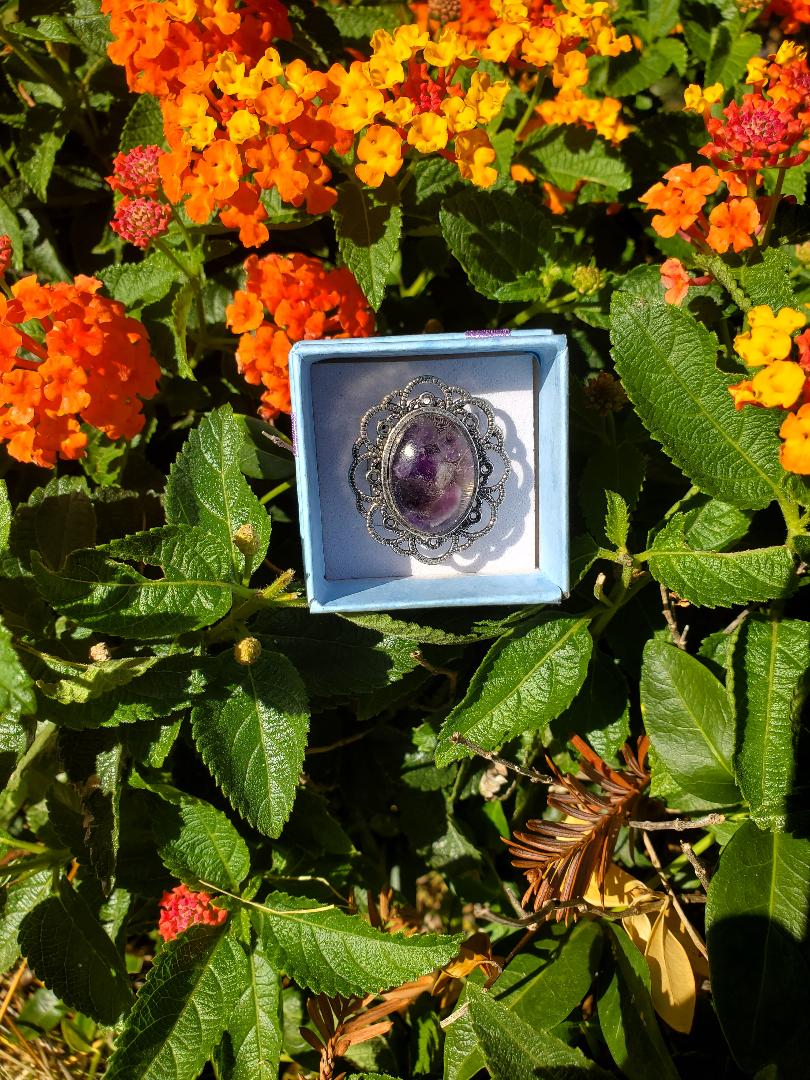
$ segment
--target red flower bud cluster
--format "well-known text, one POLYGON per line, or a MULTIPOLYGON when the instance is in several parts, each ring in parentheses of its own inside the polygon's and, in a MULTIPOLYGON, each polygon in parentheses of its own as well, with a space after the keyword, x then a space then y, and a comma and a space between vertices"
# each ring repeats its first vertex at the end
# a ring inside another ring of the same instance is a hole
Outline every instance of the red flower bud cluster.
POLYGON ((227 919, 227 911, 212 906, 211 898, 206 892, 193 892, 185 885, 181 884, 169 892, 164 892, 160 902, 160 914, 158 930, 164 941, 170 941, 193 925, 210 925, 214 926, 222 924, 227 919))

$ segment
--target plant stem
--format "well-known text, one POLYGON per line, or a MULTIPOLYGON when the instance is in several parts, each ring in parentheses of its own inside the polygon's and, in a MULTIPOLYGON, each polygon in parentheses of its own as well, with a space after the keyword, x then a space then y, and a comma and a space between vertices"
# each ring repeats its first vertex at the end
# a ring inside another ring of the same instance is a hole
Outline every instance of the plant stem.
POLYGON ((768 214, 763 232, 761 236, 759 244, 760 248, 766 247, 771 233, 777 208, 780 201, 786 169, 781 167, 778 171, 774 192, 771 198, 768 214))
POLYGON ((260 498, 260 502, 263 504, 273 501, 276 497, 282 494, 294 486, 294 480, 289 480, 279 484, 260 498))
POLYGON ((545 81, 545 74, 538 77, 525 111, 514 131, 515 139, 516 143, 525 127, 533 115, 541 94, 545 81))

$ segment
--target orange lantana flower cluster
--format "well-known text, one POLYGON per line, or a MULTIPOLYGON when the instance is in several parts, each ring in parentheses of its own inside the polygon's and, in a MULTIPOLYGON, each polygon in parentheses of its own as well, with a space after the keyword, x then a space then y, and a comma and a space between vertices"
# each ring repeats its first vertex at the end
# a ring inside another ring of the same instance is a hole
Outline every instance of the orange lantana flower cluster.
POLYGON ((374 316, 353 275, 346 269, 328 269, 319 259, 296 253, 288 256, 272 254, 262 258, 252 255, 245 262, 247 277, 245 288, 236 292, 233 301, 226 309, 227 326, 241 337, 236 354, 238 368, 248 383, 263 386, 261 415, 270 420, 280 412, 289 412, 288 354, 292 343, 299 340, 329 337, 368 337, 374 332, 374 316))
POLYGON ((680 236, 703 250, 724 254, 730 250, 739 253, 751 247, 771 216, 780 195, 761 195, 764 168, 786 169, 804 164, 810 150, 810 73, 806 61, 806 50, 786 40, 777 52, 766 59, 754 58, 749 64, 747 82, 753 86, 753 92, 744 96, 740 105, 732 101, 717 118, 711 111, 724 92, 718 83, 702 91, 696 86, 690 86, 685 93, 686 110, 702 112, 710 139, 699 152, 712 163, 694 168, 688 164, 677 165, 664 175, 664 182, 655 183, 640 199, 654 215, 652 226, 661 237, 680 236), (717 194, 724 187, 724 195, 708 212, 706 206, 709 197, 717 194))
POLYGON ((780 461, 786 470, 805 475, 810 474, 810 330, 805 330, 794 339, 793 334, 807 323, 806 315, 799 311, 785 306, 776 315, 769 306, 761 305, 750 309, 747 314, 747 329, 735 337, 734 348, 748 368, 758 369, 753 377, 728 387, 738 409, 751 405, 784 409, 789 413, 779 429, 783 442, 780 453, 780 461))
POLYGON ((142 400, 156 394, 159 368, 150 351, 149 339, 140 321, 127 317, 122 304, 98 295, 101 282, 81 275, 71 283, 39 284, 34 276, 27 276, 11 286, 10 298, 0 297, 0 440, 6 441, 9 454, 17 460, 52 467, 58 457, 73 459, 83 456, 87 440, 79 421, 98 429, 112 439, 131 438, 143 428, 142 400))

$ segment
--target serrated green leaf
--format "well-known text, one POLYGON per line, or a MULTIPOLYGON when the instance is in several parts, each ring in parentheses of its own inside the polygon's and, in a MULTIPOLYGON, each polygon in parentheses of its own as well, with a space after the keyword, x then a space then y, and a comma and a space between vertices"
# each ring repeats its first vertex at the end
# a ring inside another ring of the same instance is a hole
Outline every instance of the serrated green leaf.
POLYGON ((389 178, 377 189, 368 188, 350 180, 338 186, 338 199, 332 211, 341 258, 356 279, 373 309, 378 309, 384 297, 387 278, 398 254, 402 224, 402 215, 396 186, 389 178))
POLYGON ((690 548, 699 550, 724 551, 744 537, 747 532, 753 515, 720 500, 703 497, 698 497, 698 505, 689 504, 690 508, 683 511, 683 539, 690 548))
POLYGON ((569 706, 585 679, 592 648, 588 617, 545 615, 528 628, 519 628, 496 641, 472 679, 465 697, 450 713, 442 728, 436 754, 437 765, 442 766, 469 755, 469 751, 451 741, 452 734, 457 731, 485 749, 496 750, 505 742, 521 733, 540 730, 569 706))
POLYGON ((12 509, 8 494, 7 485, 5 479, 0 479, 0 551, 7 548, 12 517, 12 509))
POLYGON ((439 215, 442 232, 452 253, 464 269, 473 287, 484 296, 503 301, 531 300, 548 292, 541 275, 555 246, 552 227, 546 214, 520 197, 501 190, 487 191, 464 192, 444 202, 439 215))
POLYGON ((652 1076, 664 1080, 680 1080, 659 1029, 650 994, 650 975, 646 960, 622 928, 608 923, 605 929, 613 956, 614 966, 612 974, 603 986, 598 998, 598 1013, 601 1030, 613 1058, 623 1074, 631 1080, 649 1080, 652 1076))
MULTIPOLYGON (((537 951, 523 952, 515 956, 499 977, 491 992, 493 999, 535 1029, 549 1031, 564 1020, 580 1003, 587 993, 597 972, 602 943, 602 935, 597 924, 582 922, 563 938, 556 937, 538 942, 537 951)), ((469 1015, 462 1014, 445 1031, 445 1080, 472 1080, 485 1065, 469 1015)), ((467 999, 464 991, 456 1007, 462 1009, 467 999)))
POLYGON ((230 405, 225 405, 204 418, 196 430, 191 433, 171 468, 164 499, 168 524, 197 526, 218 542, 230 555, 232 579, 238 582, 250 574, 251 568, 260 565, 267 553, 271 528, 270 518, 247 483, 240 469, 240 456, 244 437, 243 430, 235 419, 230 405), (251 526, 255 540, 255 551, 247 557, 237 546, 233 535, 244 525, 251 526))
POLYGON ((605 494, 606 500, 605 531, 608 540, 618 549, 626 546, 629 530, 629 513, 627 504, 621 496, 614 491, 606 490, 605 494))
POLYGON ((249 822, 266 835, 278 838, 291 811, 306 747, 309 719, 307 696, 299 675, 284 656, 265 650, 254 664, 240 667, 228 654, 223 658, 222 681, 210 687, 204 701, 193 708, 192 725, 196 745, 208 768, 236 810, 249 822))
POLYGON ((100 270, 97 275, 102 281, 112 298, 118 300, 128 308, 148 306, 166 297, 174 284, 185 279, 180 269, 160 251, 154 251, 139 262, 133 262, 111 265, 100 270))
POLYGON ((162 146, 164 142, 163 120, 160 106, 156 98, 147 93, 141 93, 136 98, 122 128, 118 150, 125 153, 139 146, 155 145, 162 146))
POLYGON ((253 623, 253 632, 258 635, 263 645, 280 652, 290 660, 304 680, 308 691, 313 697, 326 698, 349 696, 354 697, 397 681, 416 667, 413 642, 359 627, 335 616, 315 616, 304 610, 278 608, 264 613, 253 623))
POLYGON ((52 889, 53 875, 51 868, 44 868, 22 875, 0 892, 0 975, 5 975, 19 957, 18 931, 24 918, 43 901, 48 897, 52 889))
POLYGON ((466 988, 470 1019, 487 1066, 494 1080, 557 1080, 562 1076, 591 1077, 595 1080, 607 1080, 610 1075, 589 1059, 580 1050, 571 1047, 551 1033, 532 1027, 498 1002, 476 985, 469 983, 466 988))
POLYGON ((608 760, 616 756, 620 748, 626 741, 630 733, 629 702, 627 684, 617 663, 603 652, 595 650, 592 657, 587 679, 571 705, 552 726, 552 732, 565 739, 571 732, 582 736, 603 759, 608 760))
POLYGON ((365 5, 335 6, 327 9, 329 15, 343 39, 347 41, 356 41, 365 46, 377 28, 392 31, 402 24, 410 21, 411 15, 407 5, 398 3, 382 3, 378 5, 365 5))
POLYGON ((160 950, 140 992, 105 1072, 106 1080, 195 1080, 225 1030, 247 979, 247 960, 243 948, 222 928, 195 927, 183 932, 160 950))
POLYGON ((17 717, 10 713, 4 714, 0 713, 0 787, 4 788, 13 774, 23 756, 31 745, 36 731, 37 723, 34 718, 23 718, 17 717))
POLYGON ((79 1010, 99 1022, 110 1025, 117 1023, 131 1006, 132 994, 122 957, 84 900, 63 878, 59 883, 58 893, 43 901, 23 919, 19 932, 20 947, 34 973, 70 1007, 79 1010))
POLYGON ((232 588, 228 581, 230 567, 227 551, 200 528, 168 526, 112 542, 103 548, 72 553, 59 573, 50 572, 35 553, 33 557, 34 578, 43 596, 56 610, 86 626, 124 637, 145 640, 165 638, 209 625, 224 616, 231 606, 232 588), (146 578, 121 560, 141 561, 164 570, 163 578, 146 578))
POLYGON ((698 606, 710 607, 727 606, 788 596, 796 586, 795 560, 790 550, 785 546, 729 552, 693 550, 685 541, 686 515, 676 514, 657 535, 648 554, 649 570, 655 578, 678 595, 698 606))
MULTIPOLYGON (((723 1031, 737 1063, 748 1074, 778 1059, 792 1044, 806 1061, 804 1022, 810 1008, 810 968, 802 942, 806 940, 808 901, 810 897, 810 841, 786 834, 763 832, 750 820, 740 827, 723 850, 718 869, 710 882, 706 911, 707 939, 714 1003, 723 1031)), ((800 1075, 800 1071, 787 1070, 784 1075, 800 1075)))
POLYGON ((807 675, 810 664, 810 623, 797 620, 781 620, 775 617, 754 616, 747 619, 741 628, 734 652, 734 693, 740 737, 735 762, 740 790, 749 804, 752 818, 761 828, 784 830, 787 826, 795 767, 795 744, 802 705, 807 692, 807 675))
POLYGON ((171 309, 171 327, 175 342, 176 364, 176 372, 179 378, 194 379, 194 373, 188 359, 187 342, 187 332, 190 314, 194 298, 194 285, 189 280, 178 289, 172 300, 171 309))
POLYGON ((330 905, 324 906, 316 901, 272 891, 264 900, 261 918, 262 932, 266 942, 280 950, 283 970, 301 986, 318 993, 348 995, 376 993, 418 978, 447 963, 456 955, 462 935, 454 935, 385 933, 372 927, 360 915, 349 915, 330 905))
POLYGON ((643 484, 646 470, 646 460, 635 444, 623 440, 605 445, 601 444, 589 457, 581 474, 579 484, 579 499, 586 525, 593 536, 600 537, 604 535, 604 524, 607 512, 607 490, 617 493, 625 502, 630 510, 636 506, 643 484))
POLYGON ((24 123, 17 142, 17 152, 15 160, 19 172, 39 201, 44 203, 47 198, 47 190, 57 154, 66 137, 66 131, 61 110, 42 104, 26 110, 24 123))
POLYGON ((84 832, 84 843, 90 855, 90 861, 105 895, 109 895, 114 887, 119 842, 121 781, 125 763, 123 745, 117 732, 110 730, 89 731, 80 735, 62 730, 59 734, 58 748, 60 761, 79 798, 84 832))
POLYGON ((280 995, 280 974, 273 964, 263 942, 259 939, 248 953, 248 977, 236 1006, 228 1029, 234 1055, 234 1062, 228 1075, 230 1080, 277 1080, 282 1044, 282 1036, 279 1019, 280 995))
POLYGON ((731 762, 735 747, 735 725, 731 705, 725 688, 700 661, 665 641, 653 639, 645 646, 641 676, 640 691, 643 720, 652 744, 670 774, 684 790, 718 805, 736 804, 740 799, 731 762))
POLYGON ((23 667, 14 648, 12 635, 0 619, 0 713, 21 714, 30 714, 36 710, 36 702, 32 681, 23 667))
POLYGON ((160 660, 155 656, 142 656, 88 663, 68 662, 52 656, 34 668, 38 690, 62 704, 85 703, 127 684, 143 675, 160 660))
POLYGON ((250 858, 247 845, 224 813, 203 800, 185 796, 179 799, 176 805, 165 803, 159 806, 152 823, 159 856, 170 873, 193 888, 199 889, 201 881, 235 893, 250 870, 250 858))
POLYGON ((744 291, 754 305, 769 305, 775 312, 785 306, 795 307, 797 300, 789 275, 793 264, 789 251, 784 247, 769 247, 764 250, 759 261, 742 267, 740 271, 740 283, 744 291))
POLYGON ((512 613, 501 619, 483 619, 465 609, 449 609, 413 612, 398 612, 396 617, 386 613, 359 614, 355 613, 341 616, 341 620, 376 631, 382 635, 394 637, 421 644, 448 645, 458 645, 495 639, 501 636, 521 619, 521 613, 512 613))
POLYGON ((647 429, 698 488, 745 510, 764 507, 781 494, 782 471, 778 458, 778 418, 772 410, 756 409, 736 410, 727 389, 729 379, 716 368, 717 347, 714 337, 688 313, 671 305, 617 293, 613 299, 611 313, 613 355, 623 384, 647 429))
POLYGON ((759 34, 748 32, 740 33, 736 26, 724 26, 719 28, 710 60, 706 66, 705 81, 707 85, 717 82, 721 83, 726 87, 734 86, 744 74, 748 62, 761 48, 762 42, 759 34))
POLYGON ((574 190, 579 183, 585 182, 616 191, 624 190, 632 184, 631 175, 619 152, 594 132, 570 125, 541 127, 539 133, 529 138, 522 144, 517 156, 521 162, 540 171, 550 182, 567 191, 574 190))

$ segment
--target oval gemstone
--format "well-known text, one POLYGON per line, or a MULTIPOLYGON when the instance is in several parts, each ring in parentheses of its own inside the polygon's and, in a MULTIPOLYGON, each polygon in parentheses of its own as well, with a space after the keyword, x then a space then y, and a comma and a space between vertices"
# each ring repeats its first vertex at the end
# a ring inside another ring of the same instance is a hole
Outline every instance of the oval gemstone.
POLYGON ((477 488, 476 452, 471 438, 463 424, 451 416, 436 412, 423 412, 397 425, 392 434, 385 487, 394 511, 408 526, 425 535, 440 536, 451 532, 464 518, 469 510, 477 488))

